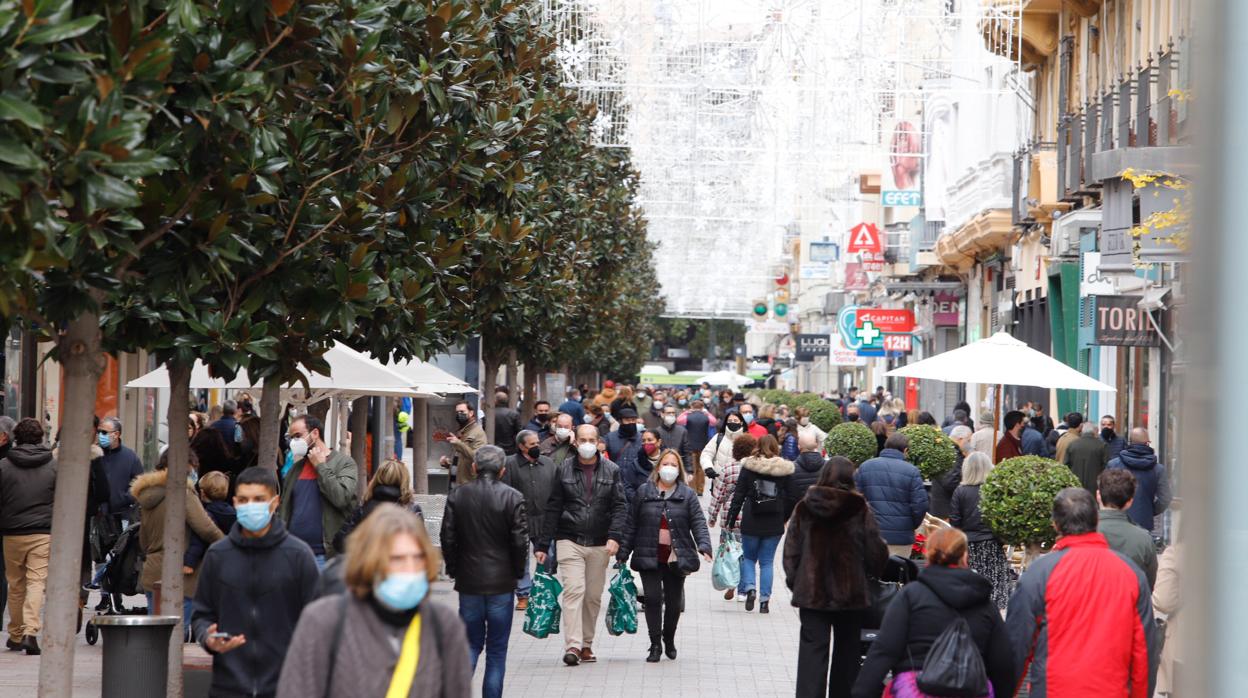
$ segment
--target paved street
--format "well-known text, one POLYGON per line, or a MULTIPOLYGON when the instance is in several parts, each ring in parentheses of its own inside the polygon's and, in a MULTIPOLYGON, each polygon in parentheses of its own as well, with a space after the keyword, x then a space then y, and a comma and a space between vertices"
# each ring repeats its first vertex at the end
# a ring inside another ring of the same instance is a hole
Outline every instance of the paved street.
MULTIPOLYGON (((649 646, 643 617, 639 617, 639 634, 612 638, 605 630, 605 602, 594 649, 600 660, 596 663, 570 667, 563 666, 561 638, 538 640, 522 633, 523 615, 516 613, 508 659, 506 696, 584 696, 590 689, 601 698, 638 695, 661 691, 665 695, 698 696, 792 696, 795 679, 798 618, 783 582, 778 553, 772 612, 767 616, 744 612, 744 604, 735 601, 727 602, 711 586, 709 564, 686 581, 686 607, 677 636, 678 660, 649 664, 644 661, 649 646)), ((0 698, 30 698, 37 685, 38 659, 15 653, 0 652, 0 698)), ((75 696, 99 696, 102 643, 90 647, 79 633, 75 661, 75 696)), ((449 605, 457 602, 448 582, 434 586, 434 598, 449 605)), ((484 657, 475 677, 478 691, 484 666, 484 657)), ((127 603, 142 605, 142 597, 129 597, 127 603)), ((718 529, 711 529, 712 541, 718 541, 718 529)))

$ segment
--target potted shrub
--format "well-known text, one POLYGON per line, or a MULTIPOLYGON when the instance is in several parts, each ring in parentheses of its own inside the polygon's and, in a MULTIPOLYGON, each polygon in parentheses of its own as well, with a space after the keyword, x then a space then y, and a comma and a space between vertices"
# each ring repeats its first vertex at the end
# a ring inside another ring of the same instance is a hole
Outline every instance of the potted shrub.
POLYGON ((811 412, 810 417, 812 423, 824 432, 829 432, 843 421, 839 408, 834 404, 822 399, 818 403, 810 407, 811 412))
POLYGON ((1026 547, 1025 565, 1055 541, 1057 535, 1051 524, 1053 501, 1058 492, 1064 488, 1081 486, 1080 480, 1065 466, 1053 460, 1036 456, 1024 456, 1007 459, 996 465, 981 488, 980 506, 983 517, 998 538, 1007 544, 1026 547))
POLYGON ((906 426, 899 431, 909 439, 908 460, 916 466, 924 478, 931 480, 947 472, 956 463, 956 444, 938 428, 928 425, 915 424, 906 426))
POLYGON ((866 460, 876 456, 878 443, 875 434, 866 426, 858 422, 846 422, 836 426, 830 430, 825 442, 825 448, 829 456, 843 456, 851 460, 856 465, 860 465, 866 460))

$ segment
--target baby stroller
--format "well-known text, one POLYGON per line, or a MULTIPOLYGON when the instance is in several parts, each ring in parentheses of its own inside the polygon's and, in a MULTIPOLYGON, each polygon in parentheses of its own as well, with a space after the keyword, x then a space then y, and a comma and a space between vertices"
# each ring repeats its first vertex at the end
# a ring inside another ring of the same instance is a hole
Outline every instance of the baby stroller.
POLYGON ((862 661, 864 661, 872 643, 878 638, 880 625, 884 614, 889 604, 899 596, 902 586, 916 580, 919 572, 919 562, 892 554, 886 564, 885 569, 879 580, 880 590, 876 602, 869 613, 868 626, 861 631, 862 653, 862 661))
MULTIPOLYGON (((143 594, 139 579, 144 559, 143 551, 139 543, 140 524, 136 523, 124 529, 117 537, 111 549, 107 552, 105 561, 98 575, 100 591, 106 600, 114 595, 123 596, 143 594)), ((94 645, 98 641, 99 631, 92 618, 85 622, 85 638, 90 645, 94 645)), ((119 615, 128 613, 124 607, 114 607, 110 603, 105 610, 97 611, 97 615, 119 615)))

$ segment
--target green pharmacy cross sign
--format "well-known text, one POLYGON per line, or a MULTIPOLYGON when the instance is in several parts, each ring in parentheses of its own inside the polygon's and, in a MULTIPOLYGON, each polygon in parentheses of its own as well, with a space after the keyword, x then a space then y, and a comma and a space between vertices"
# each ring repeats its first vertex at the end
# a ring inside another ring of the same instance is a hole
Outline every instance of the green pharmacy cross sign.
POLYGON ((862 327, 856 329, 856 335, 864 345, 873 345, 878 337, 882 334, 869 319, 863 323, 862 327))

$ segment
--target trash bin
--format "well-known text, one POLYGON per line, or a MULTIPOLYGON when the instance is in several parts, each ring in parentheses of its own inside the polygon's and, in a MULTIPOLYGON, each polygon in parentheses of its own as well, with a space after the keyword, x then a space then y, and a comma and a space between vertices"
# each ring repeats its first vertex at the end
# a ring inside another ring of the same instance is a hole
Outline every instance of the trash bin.
POLYGON ((161 698, 166 695, 168 671, 168 656, 172 632, 181 619, 175 616, 116 615, 112 616, 98 616, 92 621, 100 627, 104 639, 103 654, 102 698, 161 698))

